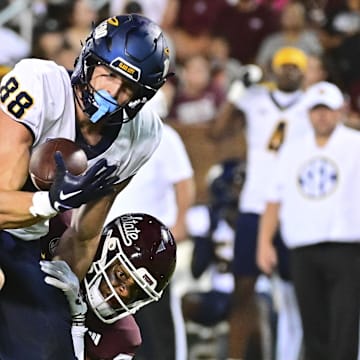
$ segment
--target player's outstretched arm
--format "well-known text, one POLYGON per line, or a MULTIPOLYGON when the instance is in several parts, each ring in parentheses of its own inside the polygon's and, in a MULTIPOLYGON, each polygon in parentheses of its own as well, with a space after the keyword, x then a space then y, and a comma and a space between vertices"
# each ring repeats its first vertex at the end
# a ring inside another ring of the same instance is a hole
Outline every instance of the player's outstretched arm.
POLYGON ((68 264, 64 261, 40 261, 41 270, 47 275, 44 280, 47 284, 55 287, 63 291, 68 301, 73 321, 72 326, 72 334, 75 354, 78 360, 84 360, 84 335, 87 330, 85 326, 85 317, 87 310, 87 306, 80 292, 80 284, 78 278, 71 270, 68 264))
POLYGON ((130 181, 129 178, 114 186, 117 191, 102 197, 95 201, 90 202, 73 211, 71 224, 64 233, 61 238, 55 253, 56 259, 61 259, 66 261, 80 280, 84 277, 90 265, 95 254, 107 214, 116 196, 130 181))
POLYGON ((85 315, 87 311, 87 306, 82 297, 80 290, 80 285, 79 281, 77 277, 72 271, 68 264, 64 261, 59 261, 54 260, 50 261, 41 260, 40 262, 41 270, 47 275, 44 280, 47 284, 55 287, 63 291, 66 297, 69 304, 71 314, 74 322, 83 323, 85 319, 85 315))

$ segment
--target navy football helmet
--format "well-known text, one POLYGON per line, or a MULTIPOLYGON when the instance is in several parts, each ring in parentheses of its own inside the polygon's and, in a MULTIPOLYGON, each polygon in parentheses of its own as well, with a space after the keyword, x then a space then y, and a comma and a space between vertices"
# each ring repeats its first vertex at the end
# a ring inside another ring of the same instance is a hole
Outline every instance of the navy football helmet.
POLYGON ((134 313, 142 307, 151 302, 159 300, 164 289, 168 284, 175 268, 176 262, 176 246, 175 241, 169 229, 157 219, 150 215, 139 213, 132 213, 123 215, 113 220, 104 228, 96 256, 84 280, 84 285, 87 299, 92 309, 99 319, 106 323, 112 323, 121 318, 134 313), (119 296, 111 280, 111 271, 116 263, 120 263, 137 285, 139 292, 129 302, 119 296), (102 290, 106 285, 106 294, 102 290))
POLYGON ((130 14, 113 17, 105 20, 95 27, 88 37, 76 62, 74 71, 71 78, 72 84, 80 87, 82 94, 82 101, 84 105, 84 112, 90 116, 91 121, 96 122, 106 117, 107 123, 120 124, 124 121, 132 119, 149 99, 153 97, 158 89, 163 85, 169 75, 169 67, 170 63, 169 50, 166 40, 159 26, 147 18, 136 14, 130 14), (89 85, 95 65, 104 65, 112 71, 124 77, 135 85, 136 90, 133 98, 126 104, 121 106, 105 91, 97 92, 89 85))

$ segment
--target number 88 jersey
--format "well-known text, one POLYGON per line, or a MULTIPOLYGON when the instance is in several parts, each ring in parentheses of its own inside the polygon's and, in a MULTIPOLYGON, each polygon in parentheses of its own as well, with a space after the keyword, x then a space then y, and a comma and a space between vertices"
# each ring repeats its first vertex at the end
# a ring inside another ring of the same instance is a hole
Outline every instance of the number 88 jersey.
MULTIPOLYGON (((144 108, 141 112, 137 113, 133 119, 123 124, 121 128, 112 131, 110 135, 103 135, 101 146, 92 146, 84 140, 76 124, 74 97, 69 74, 66 69, 52 61, 37 59, 25 59, 17 63, 13 69, 3 77, 0 87, 0 108, 13 120, 25 125, 33 135, 32 152, 40 145, 50 139, 60 137, 76 141, 85 151, 88 158, 88 163, 90 167, 101 158, 106 158, 109 165, 117 165, 116 173, 121 181, 129 178, 135 174, 138 170, 149 158, 159 144, 162 132, 162 123, 160 118, 149 109, 144 108)), ((25 240, 34 240, 46 234, 49 228, 45 220, 26 228, 7 230, 13 234, 25 240)))
POLYGON ((73 93, 68 72, 62 67, 57 65, 51 61, 36 59, 25 59, 17 63, 13 70, 6 74, 1 81, 0 94, 0 103, 1 109, 16 121, 23 123, 32 133, 34 137, 34 147, 50 138, 62 136, 74 140, 75 138, 75 110, 74 106, 73 93))

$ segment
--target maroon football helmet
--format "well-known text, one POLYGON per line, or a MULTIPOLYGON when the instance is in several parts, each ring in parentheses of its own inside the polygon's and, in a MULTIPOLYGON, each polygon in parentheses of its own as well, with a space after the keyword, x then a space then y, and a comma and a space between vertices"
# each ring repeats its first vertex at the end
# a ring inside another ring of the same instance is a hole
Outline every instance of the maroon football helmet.
POLYGON ((141 213, 130 213, 116 218, 104 228, 96 256, 84 280, 87 299, 96 315, 106 323, 110 323, 135 312, 148 303, 159 300, 174 271, 176 263, 176 246, 175 241, 169 229, 157 219, 150 215, 141 213), (141 290, 137 296, 129 302, 125 301, 116 291, 111 281, 111 274, 109 274, 115 263, 119 263, 133 279, 141 290), (105 281, 109 291, 105 294, 101 291, 103 287, 105 281))

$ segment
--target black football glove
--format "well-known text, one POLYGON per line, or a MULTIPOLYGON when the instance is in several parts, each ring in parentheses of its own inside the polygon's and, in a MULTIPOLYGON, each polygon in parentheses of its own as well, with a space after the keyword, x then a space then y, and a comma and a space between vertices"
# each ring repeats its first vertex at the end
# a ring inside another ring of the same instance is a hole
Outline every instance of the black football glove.
POLYGON ((49 191, 49 197, 51 205, 56 211, 60 212, 79 207, 83 204, 99 198, 113 192, 112 186, 120 179, 114 173, 116 169, 115 165, 108 166, 106 159, 100 159, 82 175, 72 175, 66 168, 61 152, 56 152, 55 155, 56 168, 55 179, 49 191))

